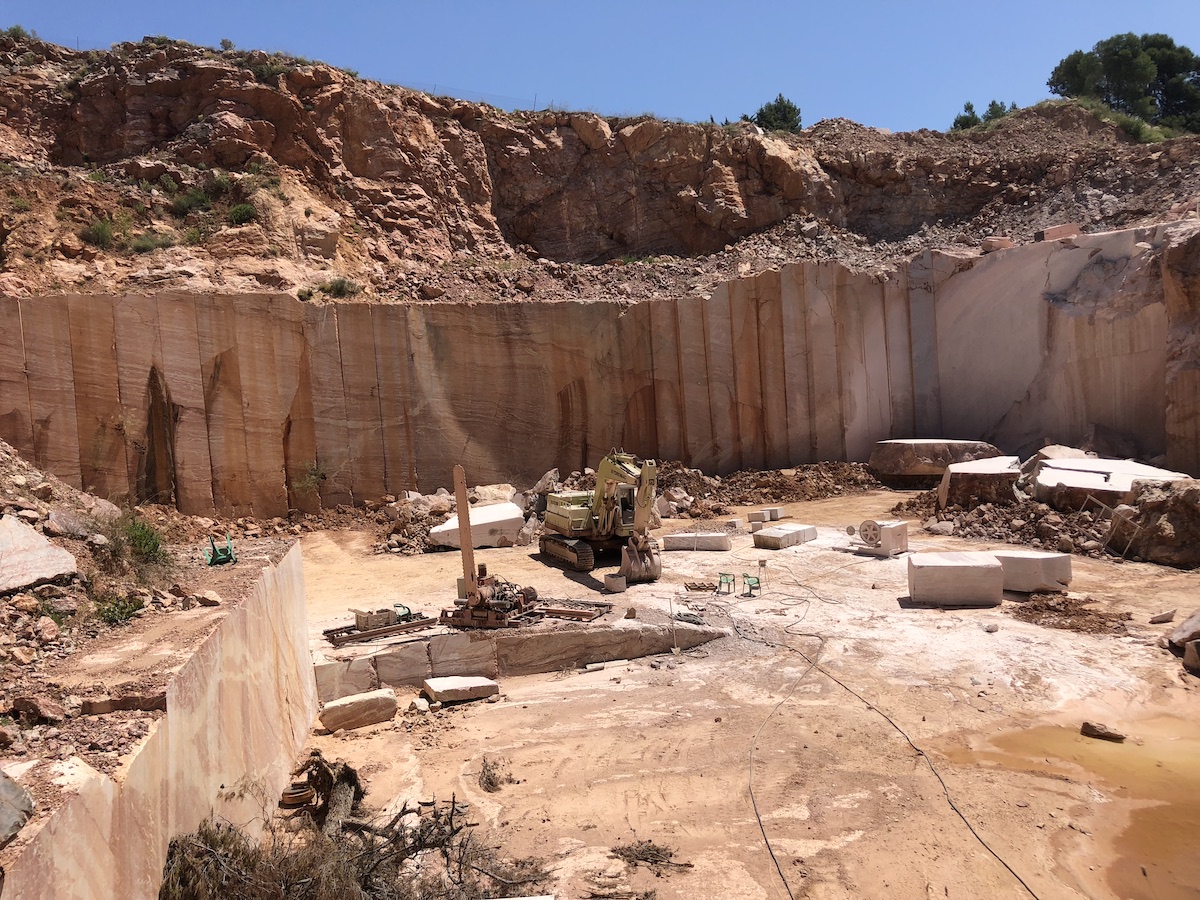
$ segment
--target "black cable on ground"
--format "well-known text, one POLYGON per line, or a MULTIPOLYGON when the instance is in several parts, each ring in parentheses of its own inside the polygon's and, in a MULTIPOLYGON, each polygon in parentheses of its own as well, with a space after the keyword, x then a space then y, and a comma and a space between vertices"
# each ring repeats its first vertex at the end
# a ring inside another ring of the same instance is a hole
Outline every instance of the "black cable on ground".
MULTIPOLYGON (((814 668, 863 703, 867 709, 880 715, 909 745, 920 756, 939 783, 948 804, 981 846, 1007 870, 1034 900, 1041 899, 1026 882, 981 836, 954 801, 944 780, 927 755, 889 715, 819 664, 818 660, 827 640, 824 636, 816 633, 796 632, 790 630, 803 621, 803 617, 783 629, 785 633, 794 637, 806 637, 820 641, 817 652, 811 659, 807 654, 785 642, 775 642, 759 637, 749 636, 740 629, 734 617, 725 604, 716 604, 728 617, 735 631, 742 639, 774 648, 781 648, 799 655, 810 665, 794 681, 786 696, 775 705, 754 735, 750 750, 749 786, 753 809, 770 856, 790 898, 794 900, 794 895, 769 840, 753 791, 754 754, 759 736, 780 707, 793 695, 800 683, 814 668)), ((819 600, 832 603, 839 602, 823 597, 808 585, 797 583, 797 587, 806 590, 819 600)), ((804 597, 782 598, 795 601, 792 605, 804 604, 807 610, 810 599, 804 597)))

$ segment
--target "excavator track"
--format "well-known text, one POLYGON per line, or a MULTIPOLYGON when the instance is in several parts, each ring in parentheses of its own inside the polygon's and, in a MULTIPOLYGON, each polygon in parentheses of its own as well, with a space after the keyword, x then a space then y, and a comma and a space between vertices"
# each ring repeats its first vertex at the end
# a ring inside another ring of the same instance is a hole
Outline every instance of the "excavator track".
POLYGON ((584 572, 591 571, 595 565, 593 548, 585 540, 568 538, 547 533, 540 538, 539 547, 542 553, 564 563, 574 570, 584 572))

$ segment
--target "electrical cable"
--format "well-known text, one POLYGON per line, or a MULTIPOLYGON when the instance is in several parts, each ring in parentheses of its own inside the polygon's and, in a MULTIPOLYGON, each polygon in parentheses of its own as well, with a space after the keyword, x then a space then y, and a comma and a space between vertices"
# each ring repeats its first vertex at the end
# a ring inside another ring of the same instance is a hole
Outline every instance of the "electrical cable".
MULTIPOLYGON (((744 640, 796 653, 810 665, 796 678, 786 696, 774 706, 753 737, 749 755, 749 786, 753 809, 769 855, 791 900, 796 900, 766 832, 753 790, 754 756, 759 736, 781 706, 792 696, 802 680, 815 669, 863 703, 869 711, 877 713, 902 737, 924 762, 939 783, 947 803, 951 809, 961 820, 979 844, 1002 865, 1034 900, 1040 900, 1039 896, 1019 874, 982 837, 954 801, 944 780, 927 755, 895 720, 875 704, 869 701, 818 662, 827 641, 826 636, 813 632, 796 632, 791 630, 801 623, 811 607, 811 599, 804 597, 780 598, 793 601, 790 606, 805 605, 804 616, 784 628, 784 633, 794 637, 811 638, 820 642, 813 657, 786 642, 776 642, 743 633, 729 608, 738 603, 715 603, 715 607, 729 618, 736 634, 744 640)), ((796 586, 808 591, 819 601, 834 604, 841 602, 822 596, 809 585, 797 582, 796 586)), ((822 573, 819 578, 860 563, 856 562, 822 573)))

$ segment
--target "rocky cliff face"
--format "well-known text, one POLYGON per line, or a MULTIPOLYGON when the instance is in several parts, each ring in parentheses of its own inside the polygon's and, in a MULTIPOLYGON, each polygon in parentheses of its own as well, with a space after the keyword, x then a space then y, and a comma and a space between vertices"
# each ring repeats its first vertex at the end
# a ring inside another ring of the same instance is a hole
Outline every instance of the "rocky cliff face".
POLYGON ((709 295, 631 304, 570 301, 512 303, 306 304, 284 295, 74 295, 0 300, 0 320, 20 325, 0 332, 0 437, 69 483, 115 499, 174 501, 184 512, 263 516, 444 486, 453 463, 462 462, 475 480, 532 484, 547 468, 582 469, 615 445, 718 473, 836 459, 866 460, 875 441, 893 437, 953 435, 985 439, 1010 452, 1027 451, 1045 441, 1078 442, 1094 422, 1136 437, 1142 456, 1191 451, 1198 443, 1195 418, 1179 399, 1190 375, 1170 371, 1168 333, 1175 328, 1164 293, 1161 260, 1191 245, 1200 226, 1132 230, 1021 247, 988 255, 928 253, 882 274, 857 273, 837 263, 798 263, 731 281, 709 295))
MULTIPOLYGON (((529 267, 524 254, 554 263, 599 261, 656 254, 706 255, 795 216, 809 217, 831 233, 877 241, 919 236, 929 242, 1005 231, 1019 238, 1062 217, 1110 228, 1187 214, 1200 187, 1200 141, 1189 137, 1153 147, 1129 144, 1120 132, 1072 106, 1048 105, 1007 118, 993 131, 956 135, 927 132, 891 135, 843 121, 822 122, 800 135, 763 135, 747 124, 724 127, 552 112, 514 114, 364 81, 331 67, 257 52, 220 52, 156 39, 86 54, 47 44, 0 39, 0 151, 9 203, 0 213, 4 267, 0 287, 11 293, 155 285, 198 289, 309 289, 342 274, 375 295, 504 297, 504 272, 529 267), (511 262, 492 279, 443 277, 446 261, 511 262), (79 241, 79 234, 108 218, 116 231, 108 247, 79 241), (257 219, 238 228, 227 217, 235 202, 254 205, 257 219)), ((536 285, 546 266, 513 279, 536 285)))

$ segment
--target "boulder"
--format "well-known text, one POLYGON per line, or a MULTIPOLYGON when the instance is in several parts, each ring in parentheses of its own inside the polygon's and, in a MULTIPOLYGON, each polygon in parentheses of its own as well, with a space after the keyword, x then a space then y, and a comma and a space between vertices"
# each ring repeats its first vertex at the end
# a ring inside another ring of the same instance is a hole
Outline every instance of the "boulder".
POLYGON ((43 526, 44 533, 58 537, 86 538, 91 532, 81 518, 71 511, 62 509, 51 509, 43 526))
POLYGON ((1076 223, 1068 223, 1049 227, 1035 232, 1035 241, 1041 242, 1059 240, 1077 236, 1083 234, 1080 225, 1076 223))
POLYGON ((22 722, 29 725, 48 723, 53 724, 60 724, 66 717, 65 711, 59 703, 44 695, 17 697, 12 704, 12 712, 22 722))
POLYGON ((1150 624, 1166 624, 1173 621, 1177 611, 1175 608, 1155 615, 1148 620, 1150 624))
MULTIPOLYGON (((472 507, 469 513, 472 541, 474 548, 511 546, 515 545, 526 522, 523 510, 514 503, 504 502, 490 505, 472 507)), ((458 516, 454 514, 443 524, 436 526, 430 530, 430 542, 433 546, 461 549, 458 516)))
POLYGON ((28 791, 0 769, 0 848, 6 846, 32 817, 35 806, 33 798, 28 791))
POLYGON ((392 690, 386 688, 344 697, 326 704, 319 716, 322 727, 332 732, 344 729, 355 729, 388 721, 395 716, 398 706, 396 696, 392 690))
POLYGON ((1171 631, 1168 636, 1168 642, 1178 648, 1184 647, 1187 643, 1200 639, 1200 609, 1198 609, 1171 631))
POLYGON ((1080 734, 1085 736, 1117 743, 1122 743, 1126 740, 1126 735, 1117 731, 1102 723, 1095 723, 1086 721, 1081 724, 1080 734))
POLYGON ((1009 249, 1015 246, 1014 242, 1011 238, 1002 236, 990 236, 983 239, 981 246, 982 253, 989 253, 1005 249, 1009 249))
POLYGON ((1188 479, 1169 483, 1137 483, 1131 499, 1132 507, 1120 507, 1114 511, 1106 541, 1109 548, 1119 555, 1182 568, 1200 567, 1200 481, 1188 479))
POLYGON ((473 510, 478 506, 485 506, 500 503, 512 503, 520 494, 511 484, 501 483, 477 486, 470 490, 469 497, 473 510))
POLYGON ((1001 456, 1001 450, 986 442, 943 439, 900 439, 883 441, 876 443, 869 459, 869 466, 885 484, 891 482, 898 486, 914 486, 919 483, 926 484, 934 477, 940 477, 950 464, 1001 456))
POLYGON ((1081 459, 1094 458, 1094 454, 1090 454, 1082 449, 1061 445, 1054 444, 1043 447, 1021 465, 1022 472, 1029 474, 1033 472, 1041 461, 1059 459, 1081 459))
POLYGON ((3 563, 0 567, 0 595, 77 574, 76 559, 67 551, 54 545, 30 526, 13 516, 5 515, 0 520, 0 559, 3 563))
POLYGON ((483 699, 499 693, 499 687, 497 682, 489 678, 476 676, 472 677, 455 676, 451 677, 438 677, 427 679, 423 685, 423 693, 433 702, 447 703, 483 699))
POLYGON ((1018 456, 997 456, 988 458, 949 464, 938 487, 938 500, 939 508, 956 505, 968 510, 985 503, 1008 503, 1016 499, 1014 488, 1021 474, 1018 456))
POLYGON ((1194 640, 1188 642, 1184 647, 1183 664, 1186 669, 1193 674, 1200 675, 1200 640, 1194 640))

